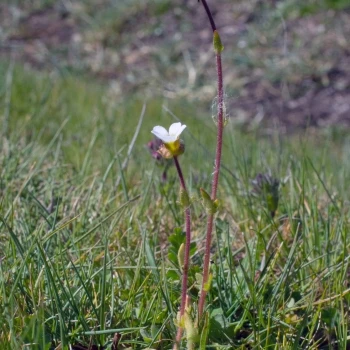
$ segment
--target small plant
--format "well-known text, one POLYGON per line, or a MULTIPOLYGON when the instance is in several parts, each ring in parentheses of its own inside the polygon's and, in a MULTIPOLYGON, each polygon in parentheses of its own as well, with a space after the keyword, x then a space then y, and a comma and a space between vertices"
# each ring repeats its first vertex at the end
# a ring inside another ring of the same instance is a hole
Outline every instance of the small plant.
POLYGON ((187 289, 190 253, 191 235, 191 222, 190 201, 182 170, 178 158, 179 156, 184 153, 185 147, 183 141, 178 138, 186 127, 187 126, 180 123, 173 123, 170 127, 168 132, 163 126, 155 126, 151 132, 163 142, 158 149, 159 154, 164 158, 169 159, 173 158, 177 171, 180 182, 180 203, 185 212, 185 217, 186 237, 185 242, 180 246, 178 256, 179 264, 183 274, 181 293, 181 302, 177 320, 178 326, 178 330, 175 341, 174 349, 178 349, 182 337, 183 329, 188 324, 187 305, 187 289))
POLYGON ((213 46, 216 58, 217 82, 217 117, 215 120, 217 127, 217 138, 215 159, 211 193, 210 195, 203 190, 201 192, 203 199, 206 203, 211 202, 208 206, 214 209, 208 212, 207 222, 206 239, 203 273, 203 277, 198 308, 198 319, 200 322, 204 311, 204 306, 206 297, 209 287, 208 283, 210 279, 209 273, 210 257, 210 253, 212 236, 214 216, 217 209, 217 193, 220 171, 222 152, 223 134, 223 130, 226 123, 226 110, 224 101, 223 76, 221 54, 224 48, 222 44, 220 36, 216 27, 214 19, 208 6, 206 0, 201 0, 210 22, 213 33, 213 46))
MULTIPOLYGON (((209 272, 211 243, 214 217, 218 209, 219 200, 217 199, 217 195, 222 153, 223 133, 224 126, 226 125, 226 108, 224 102, 223 77, 221 57, 223 46, 212 15, 208 6, 206 0, 201 0, 210 22, 213 33, 213 46, 216 58, 217 80, 217 115, 214 121, 217 127, 217 138, 213 177, 211 191, 210 195, 205 189, 201 188, 200 190, 204 206, 207 213, 207 219, 206 240, 203 271, 198 307, 198 314, 196 326, 194 326, 189 314, 187 311, 189 307, 186 302, 187 298, 187 288, 191 234, 190 201, 181 168, 177 157, 184 152, 184 145, 179 138, 180 135, 186 126, 179 123, 175 123, 170 126, 169 131, 160 126, 153 127, 152 133, 164 142, 158 149, 159 154, 166 159, 173 158, 176 166, 180 182, 180 203, 185 210, 186 230, 186 240, 184 245, 179 248, 179 260, 181 265, 183 260, 183 276, 181 296, 181 304, 179 314, 177 321, 178 325, 178 330, 175 342, 174 349, 178 349, 181 341, 183 328, 186 328, 187 344, 190 349, 194 348, 195 339, 194 334, 198 333, 198 327, 202 320, 206 296, 209 291, 212 277, 209 272)), ((206 339, 200 341, 205 345, 206 339)))

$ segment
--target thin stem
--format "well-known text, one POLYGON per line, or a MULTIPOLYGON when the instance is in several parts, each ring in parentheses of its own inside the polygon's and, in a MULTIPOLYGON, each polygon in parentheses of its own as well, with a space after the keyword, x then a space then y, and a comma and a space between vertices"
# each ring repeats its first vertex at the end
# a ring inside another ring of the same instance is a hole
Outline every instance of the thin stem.
MULTIPOLYGON (((216 56, 217 84, 217 98, 218 102, 217 119, 217 136, 216 151, 214 169, 214 173, 211 192, 211 199, 215 200, 217 195, 217 191, 220 172, 222 149, 224 118, 224 105, 223 82, 222 64, 221 57, 221 53, 217 51, 216 56)), ((203 272, 203 277, 198 308, 198 316, 200 321, 203 314, 205 301, 207 293, 206 286, 209 276, 210 252, 212 236, 214 215, 210 214, 207 219, 206 241, 204 261, 203 272)), ((209 18, 214 33, 216 31, 216 27, 213 18, 206 2, 206 0, 201 0, 209 18)))
POLYGON ((178 160, 177 156, 174 156, 174 160, 175 164, 178 174, 180 182, 181 188, 187 192, 186 184, 185 183, 183 174, 178 160))
POLYGON ((223 109, 224 105, 223 96, 223 80, 222 71, 221 54, 217 53, 216 56, 217 78, 218 103, 217 122, 217 140, 215 161, 214 170, 214 175, 212 185, 212 189, 211 196, 214 201, 217 195, 217 190, 219 178, 220 171, 222 150, 223 130, 223 109))
POLYGON ((213 32, 216 30, 216 26, 212 15, 210 10, 207 4, 206 0, 201 0, 207 14, 212 28, 213 32))
MULTIPOLYGON (((190 207, 185 208, 185 223, 186 233, 185 248, 183 270, 183 274, 181 295, 180 316, 180 321, 185 312, 187 295, 188 276, 189 264, 190 253, 191 231, 191 218, 190 207)), ((180 182, 181 190, 186 192, 188 196, 188 194, 185 182, 179 162, 177 157, 173 157, 178 174, 180 182)), ((175 342, 173 349, 175 350, 179 349, 183 331, 183 329, 180 325, 177 331, 175 342)))

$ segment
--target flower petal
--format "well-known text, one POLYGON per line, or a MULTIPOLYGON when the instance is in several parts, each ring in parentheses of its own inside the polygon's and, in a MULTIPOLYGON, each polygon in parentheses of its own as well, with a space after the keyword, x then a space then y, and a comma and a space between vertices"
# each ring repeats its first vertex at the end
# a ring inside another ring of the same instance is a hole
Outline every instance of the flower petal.
POLYGON ((179 137, 182 132, 186 127, 186 125, 181 125, 180 121, 179 123, 174 123, 170 126, 169 130, 169 134, 168 132, 164 127, 160 126, 155 126, 151 132, 158 138, 164 142, 165 143, 170 143, 174 142, 179 139, 179 137))
POLYGON ((169 134, 172 135, 178 135, 178 133, 181 128, 181 122, 177 122, 179 123, 174 123, 170 126, 169 130, 169 134))
POLYGON ((166 129, 164 127, 160 126, 155 126, 151 132, 152 133, 157 137, 161 139, 162 139, 163 136, 168 135, 168 133, 166 129))
POLYGON ((178 139, 180 135, 186 127, 186 125, 182 125, 178 131, 176 135, 176 136, 178 139))
POLYGON ((159 138, 165 143, 171 143, 176 141, 177 140, 177 136, 175 135, 164 135, 160 137, 159 138))

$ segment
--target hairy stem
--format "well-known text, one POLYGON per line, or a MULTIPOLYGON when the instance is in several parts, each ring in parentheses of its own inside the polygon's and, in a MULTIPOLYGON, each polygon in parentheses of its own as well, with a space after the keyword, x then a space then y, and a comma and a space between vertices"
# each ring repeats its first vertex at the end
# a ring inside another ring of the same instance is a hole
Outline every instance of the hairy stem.
MULTIPOLYGON (((188 274, 189 266, 190 251, 191 235, 191 218, 190 207, 186 207, 185 212, 185 225, 186 231, 185 250, 184 255, 183 274, 181 294, 181 302, 179 314, 180 314, 180 321, 185 312, 187 295, 188 274)), ((186 192, 187 196, 188 194, 186 186, 180 165, 177 157, 173 157, 180 181, 181 190, 186 192)), ((175 350, 179 349, 182 336, 183 332, 183 327, 182 329, 181 324, 178 328, 174 346, 173 349, 175 350)))
MULTIPOLYGON (((218 103, 217 114, 217 137, 215 161, 214 166, 214 170, 211 193, 211 199, 215 200, 217 195, 217 191, 220 172, 222 149, 223 136, 224 118, 224 104, 223 81, 222 64, 220 51, 216 51, 216 58, 217 82, 217 99, 218 103)), ((207 219, 206 241, 203 271, 203 277, 198 308, 198 316, 200 321, 203 314, 205 301, 207 293, 206 286, 209 276, 210 252, 212 236, 214 215, 210 214, 207 219)), ((209 18, 213 32, 213 34, 216 30, 216 26, 208 6, 205 0, 201 0, 204 7, 209 18)))

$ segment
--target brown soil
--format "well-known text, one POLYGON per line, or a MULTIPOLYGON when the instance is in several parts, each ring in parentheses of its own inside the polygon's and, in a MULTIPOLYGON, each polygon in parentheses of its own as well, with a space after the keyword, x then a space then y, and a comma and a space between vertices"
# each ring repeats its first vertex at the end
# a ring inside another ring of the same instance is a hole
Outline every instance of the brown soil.
MULTIPOLYGON (((38 69, 50 69, 64 68, 85 72, 99 79, 109 81, 116 95, 135 93, 154 95, 162 94, 169 98, 187 97, 209 103, 215 94, 215 79, 214 58, 211 48, 211 31, 203 8, 195 1, 184 1, 160 15, 153 14, 154 6, 137 7, 124 18, 119 18, 115 23, 92 29, 87 27, 81 19, 80 8, 67 9, 56 6, 14 15, 13 7, 0 4, 0 17, 3 34, 0 55, 24 62, 38 69)), ((262 2, 257 0, 250 2, 239 1, 234 5, 228 0, 210 3, 220 33, 225 46, 224 61, 228 111, 235 121, 250 124, 276 124, 287 127, 350 125, 350 10, 324 10, 304 17, 296 16, 271 20, 262 2)), ((276 9, 276 1, 269 1, 271 8, 276 9)))

